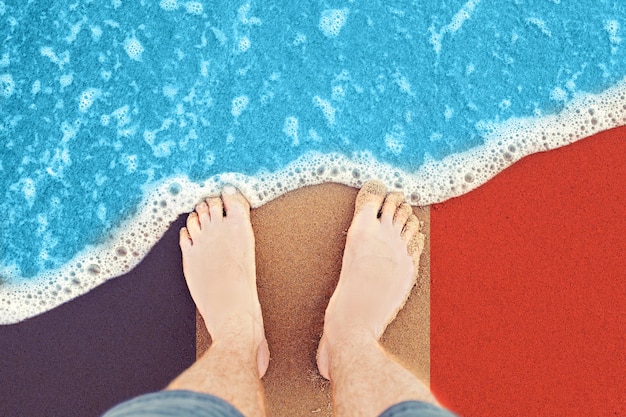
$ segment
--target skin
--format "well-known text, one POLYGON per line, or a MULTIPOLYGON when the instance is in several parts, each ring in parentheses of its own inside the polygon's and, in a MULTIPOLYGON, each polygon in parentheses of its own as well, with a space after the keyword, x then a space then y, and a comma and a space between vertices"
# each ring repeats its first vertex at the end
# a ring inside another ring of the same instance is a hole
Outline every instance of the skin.
MULTIPOLYGON (((415 376, 396 362, 378 342, 385 329, 405 303, 416 280, 417 267, 424 244, 424 237, 419 231, 420 223, 400 193, 387 193, 381 182, 369 181, 362 188, 357 196, 353 221, 348 233, 339 282, 325 313, 324 334, 319 344, 317 362, 321 375, 331 380, 334 414, 338 416, 377 416, 390 406, 405 400, 416 400, 438 404, 427 387, 415 376)), ((253 231, 250 221, 250 206, 244 196, 234 188, 226 186, 220 197, 209 198, 197 205, 180 232, 184 274, 192 296, 204 320, 213 343, 204 356, 172 382, 166 389, 182 389, 211 394, 226 400, 247 416, 266 416, 263 388, 260 380, 266 372, 269 362, 269 352, 264 332, 262 314, 257 294, 253 231)))

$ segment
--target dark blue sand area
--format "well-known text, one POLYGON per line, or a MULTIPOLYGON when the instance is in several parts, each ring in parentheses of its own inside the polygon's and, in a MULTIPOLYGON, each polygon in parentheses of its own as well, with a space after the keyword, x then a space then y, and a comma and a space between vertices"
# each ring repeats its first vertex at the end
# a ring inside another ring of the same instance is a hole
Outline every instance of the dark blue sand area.
POLYGON ((626 72, 626 56, 621 42, 626 22, 626 3, 619 1, 410 1, 260 2, 93 1, 8 1, 0 2, 0 177, 2 224, 0 231, 0 262, 15 273, 13 280, 32 277, 45 270, 61 266, 88 244, 96 244, 135 209, 148 185, 173 176, 185 175, 198 182, 224 172, 237 172, 253 176, 261 171, 276 171, 310 151, 341 153, 349 157, 360 151, 370 151, 378 160, 412 173, 429 157, 436 160, 480 146, 485 141, 476 123, 505 121, 513 117, 540 116, 557 112, 577 94, 600 92, 622 80, 626 72))

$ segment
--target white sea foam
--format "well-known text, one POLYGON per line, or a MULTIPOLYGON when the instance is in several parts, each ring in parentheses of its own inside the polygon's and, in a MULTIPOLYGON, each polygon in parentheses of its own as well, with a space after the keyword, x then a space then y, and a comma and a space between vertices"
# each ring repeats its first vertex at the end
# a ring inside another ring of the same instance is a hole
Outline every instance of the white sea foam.
POLYGON ((0 68, 8 67, 10 64, 10 56, 8 53, 4 53, 0 59, 0 68))
POLYGON ((82 92, 78 100, 79 104, 79 111, 84 113, 93 105, 94 101, 100 97, 102 93, 100 89, 94 88, 90 88, 82 92))
MULTIPOLYGON (((229 183, 238 187, 256 208, 287 192, 303 186, 333 181, 358 188, 370 178, 380 179, 391 190, 402 191, 411 205, 430 205, 471 191, 526 155, 561 147, 603 130, 626 124, 626 78, 616 86, 598 95, 576 95, 558 115, 512 119, 502 123, 483 122, 478 126, 486 139, 486 144, 463 153, 452 155, 439 161, 430 158, 415 172, 407 172, 376 160, 369 152, 355 154, 350 158, 340 154, 308 153, 275 173, 264 172, 254 177, 235 173, 223 173, 198 184, 184 177, 171 178, 149 186, 135 216, 121 225, 106 242, 94 247, 88 247, 61 268, 43 273, 34 279, 20 280, 19 273, 15 265, 7 265, 0 272, 0 311, 0 324, 14 323, 44 312, 85 293, 108 280, 134 268, 179 215, 192 211, 196 203, 205 196, 218 195, 223 184, 229 183)), ((137 155, 126 155, 128 170, 137 169, 137 155)), ((26 184, 21 190, 27 199, 34 191, 26 184)), ((294 130, 293 120, 286 120, 286 130, 291 134, 294 130)), ((316 132, 309 130, 308 137, 321 141, 316 132)), ((402 139, 401 132, 391 133, 402 139)))
POLYGON ((338 36, 342 28, 345 24, 347 20, 349 9, 345 8, 341 9, 330 9, 322 11, 318 27, 322 32, 325 36, 330 38, 338 36))
POLYGON ((292 145, 296 147, 299 143, 298 130, 299 126, 299 122, 297 118, 293 116, 290 116, 285 119, 283 131, 288 137, 292 138, 292 145))
POLYGON ((0 74, 0 96, 5 98, 9 98, 13 95, 15 88, 15 83, 11 74, 5 73, 7 74, 0 74))
POLYGON ((202 15, 203 11, 203 7, 202 3, 193 1, 189 1, 191 2, 186 2, 184 6, 187 13, 197 15, 202 15))
POLYGON ((248 96, 244 95, 236 97, 232 100, 232 104, 231 113, 234 117, 239 117, 243 111, 244 111, 247 106, 249 102, 249 100, 248 96))
POLYGON ((331 104, 328 100, 323 99, 317 95, 313 97, 313 103, 316 107, 320 108, 329 125, 334 125, 335 121, 335 116, 336 110, 331 104))
POLYGON ((441 27, 439 31, 435 31, 435 26, 433 25, 429 28, 430 34, 431 32, 430 42, 436 54, 439 56, 442 46, 444 35, 449 33, 454 34, 459 30, 468 19, 470 19, 475 9, 479 4, 481 0, 468 0, 457 12, 452 18, 450 22, 445 26, 441 27))
POLYGON ((140 61, 144 50, 143 46, 137 38, 133 37, 134 38, 127 38, 124 42, 123 46, 127 54, 131 60, 140 61))
POLYGON ((245 52, 250 48, 251 44, 250 40, 248 37, 244 36, 245 37, 241 37, 238 42, 238 51, 241 53, 245 52))
POLYGON ((162 9, 166 11, 172 11, 177 10, 179 6, 176 0, 161 0, 159 4, 162 9))

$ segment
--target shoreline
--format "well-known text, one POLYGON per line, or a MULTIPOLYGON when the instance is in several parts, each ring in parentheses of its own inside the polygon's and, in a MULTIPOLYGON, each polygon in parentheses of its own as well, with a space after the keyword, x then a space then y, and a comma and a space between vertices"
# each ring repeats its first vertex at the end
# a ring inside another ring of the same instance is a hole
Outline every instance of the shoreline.
POLYGON ((192 211, 198 199, 218 193, 224 183, 229 183, 239 188, 250 201, 252 207, 256 208, 286 193, 305 186, 331 182, 358 188, 368 179, 378 178, 391 190, 404 192, 407 200, 412 206, 426 206, 465 194, 485 183, 499 173, 526 156, 539 152, 556 149, 600 132, 626 124, 626 78, 602 93, 580 95, 571 100, 559 114, 507 120, 501 123, 483 123, 478 126, 483 133, 486 143, 463 153, 449 156, 440 161, 428 160, 414 173, 408 173, 377 161, 367 151, 350 158, 337 154, 308 153, 276 173, 261 173, 255 177, 232 173, 226 173, 210 178, 200 185, 181 177, 167 179, 146 189, 145 196, 137 208, 137 216, 120 224, 105 242, 95 247, 86 247, 63 266, 27 280, 19 277, 18 271, 5 267, 0 273, 5 282, 0 287, 0 324, 13 324, 45 312, 84 294, 97 286, 134 268, 145 256, 179 215, 192 211))

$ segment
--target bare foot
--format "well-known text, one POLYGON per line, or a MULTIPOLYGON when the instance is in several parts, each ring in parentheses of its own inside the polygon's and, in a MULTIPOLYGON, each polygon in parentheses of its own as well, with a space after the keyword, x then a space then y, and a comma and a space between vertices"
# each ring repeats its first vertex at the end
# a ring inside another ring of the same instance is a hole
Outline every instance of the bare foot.
POLYGON ((348 232, 339 282, 326 310, 323 336, 318 349, 317 362, 320 374, 329 380, 329 352, 337 341, 350 337, 350 334, 367 334, 376 339, 380 338, 387 326, 396 316, 398 312, 404 305, 416 281, 419 259, 424 246, 424 235, 419 232, 420 223, 401 193, 391 193, 387 195, 384 185, 376 181, 367 181, 357 195, 353 220, 348 232))
POLYGON ((256 287, 255 250, 254 236, 250 219, 250 206, 245 197, 232 186, 225 186, 220 197, 208 198, 196 206, 196 210, 190 214, 187 220, 187 227, 183 227, 180 232, 180 242, 183 258, 183 270, 192 297, 205 322, 213 341, 235 337, 249 341, 254 349, 258 349, 257 358, 260 379, 265 373, 269 363, 269 352, 263 326, 263 320, 256 287))

